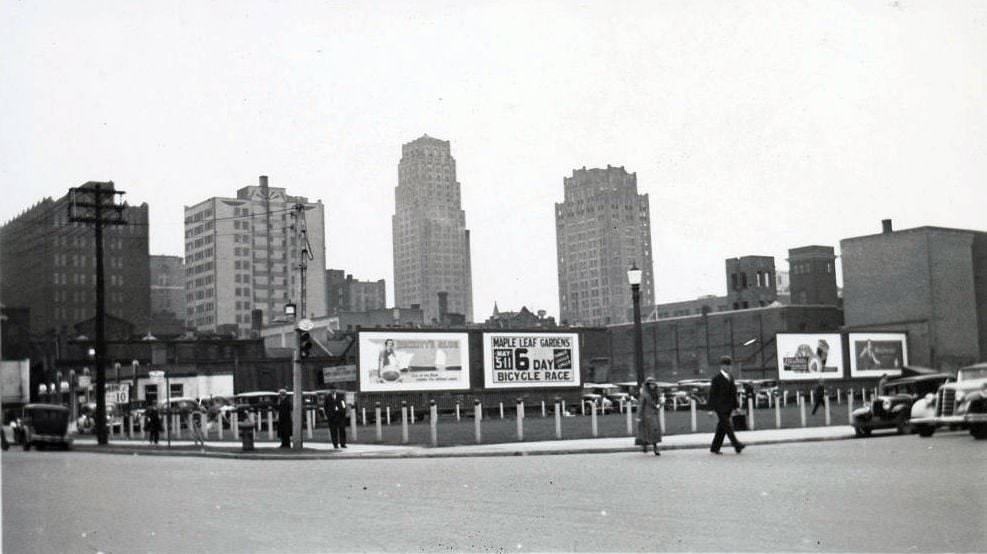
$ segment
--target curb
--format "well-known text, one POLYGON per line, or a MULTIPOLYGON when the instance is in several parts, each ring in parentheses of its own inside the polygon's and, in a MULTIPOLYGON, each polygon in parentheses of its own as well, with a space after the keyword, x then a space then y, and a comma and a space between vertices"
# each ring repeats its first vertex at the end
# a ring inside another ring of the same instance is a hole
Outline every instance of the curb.
MULTIPOLYGON (((441 452, 441 448, 432 449, 428 448, 410 452, 352 454, 335 451, 304 451, 299 454, 257 451, 251 452, 236 451, 179 449, 163 450, 133 447, 125 445, 117 446, 75 445, 72 450, 78 452, 105 454, 147 456, 184 457, 254 460, 337 460, 384 459, 461 458, 532 456, 568 455, 573 454, 608 454, 640 451, 640 446, 631 446, 592 448, 575 448, 532 450, 528 451, 517 450, 463 452, 441 452)), ((847 435, 816 437, 804 437, 755 440, 747 442, 747 446, 754 446, 848 440, 855 438, 852 433, 847 435)), ((684 444, 665 446, 661 451, 708 449, 708 444, 684 444)))

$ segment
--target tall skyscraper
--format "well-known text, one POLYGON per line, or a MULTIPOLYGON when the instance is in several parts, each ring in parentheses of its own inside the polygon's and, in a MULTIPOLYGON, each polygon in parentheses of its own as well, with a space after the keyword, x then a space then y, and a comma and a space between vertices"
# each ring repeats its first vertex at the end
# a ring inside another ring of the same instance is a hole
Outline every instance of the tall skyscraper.
POLYGON ((439 294, 447 293, 447 312, 461 314, 472 322, 472 293, 469 236, 465 223, 465 213, 461 208, 460 184, 456 179, 455 161, 450 152, 450 142, 425 136, 403 145, 399 167, 399 183, 395 191, 396 209, 392 218, 395 300, 397 307, 421 306, 426 322, 441 321, 439 294))
MULTIPOLYGON (((58 199, 46 198, 0 227, 0 303, 10 308, 27 307, 30 311, 30 329, 33 334, 53 332, 65 336, 71 335, 76 324, 94 317, 96 309, 95 240, 92 226, 69 221, 68 206, 70 201, 68 195, 58 199)), ((108 316, 122 319, 133 325, 135 332, 146 332, 150 317, 148 230, 148 204, 125 208, 123 216, 127 225, 108 225, 103 229, 105 306, 108 316)))
POLYGON ((627 322, 633 305, 626 272, 634 263, 642 270, 641 306, 654 305, 654 284, 648 195, 637 193, 636 174, 628 174, 623 167, 609 166, 605 169, 576 169, 571 178, 564 178, 564 202, 555 204, 556 219, 560 314, 561 322, 573 325, 603 325, 627 322))
POLYGON ((304 197, 288 196, 284 188, 269 187, 267 176, 260 176, 259 185, 240 188, 235 199, 215 197, 185 209, 186 323, 188 328, 204 331, 236 330, 243 335, 251 328, 251 309, 263 311, 263 324, 268 324, 283 314, 284 305, 290 302, 297 304, 299 317, 318 317, 326 315, 324 207, 321 201, 310 202, 304 197), (305 313, 301 311, 299 266, 302 228, 311 247, 312 260, 307 260, 305 313))

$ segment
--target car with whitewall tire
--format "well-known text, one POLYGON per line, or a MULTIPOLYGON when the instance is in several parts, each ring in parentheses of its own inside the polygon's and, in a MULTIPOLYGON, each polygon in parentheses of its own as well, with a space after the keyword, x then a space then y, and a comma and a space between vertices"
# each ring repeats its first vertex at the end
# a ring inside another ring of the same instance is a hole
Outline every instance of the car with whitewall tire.
POLYGON ((979 439, 987 438, 987 362, 959 369, 955 381, 944 384, 938 390, 933 398, 924 398, 924 405, 918 408, 921 414, 916 414, 914 408, 912 423, 922 437, 931 437, 938 427, 962 428, 970 430, 971 435, 979 439))

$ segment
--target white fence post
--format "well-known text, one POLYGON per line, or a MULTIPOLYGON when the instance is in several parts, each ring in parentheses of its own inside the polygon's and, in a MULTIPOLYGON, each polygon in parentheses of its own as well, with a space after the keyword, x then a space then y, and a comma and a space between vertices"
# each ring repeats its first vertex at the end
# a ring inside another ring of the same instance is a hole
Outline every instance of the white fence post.
POLYGON ((627 434, 632 436, 634 434, 633 430, 632 413, 632 407, 628 404, 628 408, 625 413, 626 421, 626 430, 627 434))
POLYGON ((691 425, 691 430, 694 434, 698 429, 697 420, 697 409, 696 402, 694 398, 690 398, 691 425))
POLYGON ((273 439, 273 410, 268 410, 267 414, 268 432, 268 440, 273 439))
POLYGON ((438 416, 436 403, 434 399, 430 401, 430 423, 431 445, 435 448, 438 444, 437 435, 437 422, 438 416))
POLYGON ((455 410, 456 420, 457 422, 461 420, 461 414, 460 410, 461 404, 460 406, 460 401, 457 400, 456 404, 455 405, 455 410))
POLYGON ((410 409, 410 413, 409 417, 410 419, 410 423, 413 424, 416 422, 415 407, 413 403, 409 408, 410 409))
POLYGON ((350 409, 350 422, 351 432, 349 439, 352 441, 356 441, 358 438, 358 434, 357 417, 355 409, 350 409))
POLYGON ((366 408, 365 406, 361 406, 362 425, 366 426, 367 424, 366 408))
POLYGON ((402 401, 401 414, 401 440, 402 444, 408 443, 408 409, 406 401, 402 401))
POLYGON ((516 432, 518 441, 523 441, 524 439, 523 423, 524 415, 524 403, 522 399, 518 398, 517 400, 516 417, 516 432))
POLYGON ((386 423, 389 427, 391 424, 391 409, 389 404, 387 407, 386 405, 386 423))
MULTIPOLYGON (((659 406, 659 418, 660 428, 663 435, 666 429, 665 418, 665 407, 663 402, 659 406)), ((631 407, 629 402, 628 405, 628 409, 630 412, 631 407)), ((628 418, 628 425, 630 429, 630 418, 628 418)))
POLYGON ((502 400, 499 404, 500 419, 503 420, 504 418, 504 409, 503 402, 502 400))
POLYGON ((376 439, 378 442, 382 441, 382 422, 380 402, 375 402, 375 417, 376 435, 376 439))
POLYGON ((780 404, 776 401, 774 404, 775 418, 776 428, 779 429, 781 428, 781 419, 780 404))
POLYGON ((749 420, 748 425, 748 429, 752 431, 755 430, 755 420, 754 403, 754 399, 749 397, 747 400, 748 408, 749 420))
POLYGON ((555 435, 557 440, 561 440, 562 436, 561 417, 561 412, 563 404, 560 400, 555 400, 555 435))
POLYGON ((802 427, 806 427, 806 412, 805 401, 800 392, 798 395, 798 401, 800 412, 801 423, 802 427))
POLYGON ((824 396, 825 418, 825 425, 830 427, 831 423, 830 400, 828 394, 824 396))
POLYGON ((541 403, 541 413, 543 418, 548 416, 547 415, 546 408, 546 404, 544 400, 542 400, 541 403))
POLYGON ((479 399, 474 399, 474 424, 475 442, 479 445, 482 441, 481 423, 482 415, 482 407, 481 403, 479 399))
POLYGON ((597 411, 595 402, 590 402, 591 418, 591 427, 592 435, 595 439, 598 435, 598 430, 597 411))

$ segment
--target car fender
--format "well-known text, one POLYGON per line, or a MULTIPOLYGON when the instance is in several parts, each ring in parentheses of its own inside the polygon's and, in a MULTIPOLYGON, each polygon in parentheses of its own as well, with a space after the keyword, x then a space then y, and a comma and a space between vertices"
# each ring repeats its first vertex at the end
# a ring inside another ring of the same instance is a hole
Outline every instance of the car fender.
POLYGON ((931 402, 923 397, 912 404, 910 419, 933 418, 935 415, 935 406, 934 397, 931 402))
POLYGON ((862 420, 867 421, 871 419, 872 415, 870 407, 864 407, 855 409, 852 413, 853 418, 862 420))

